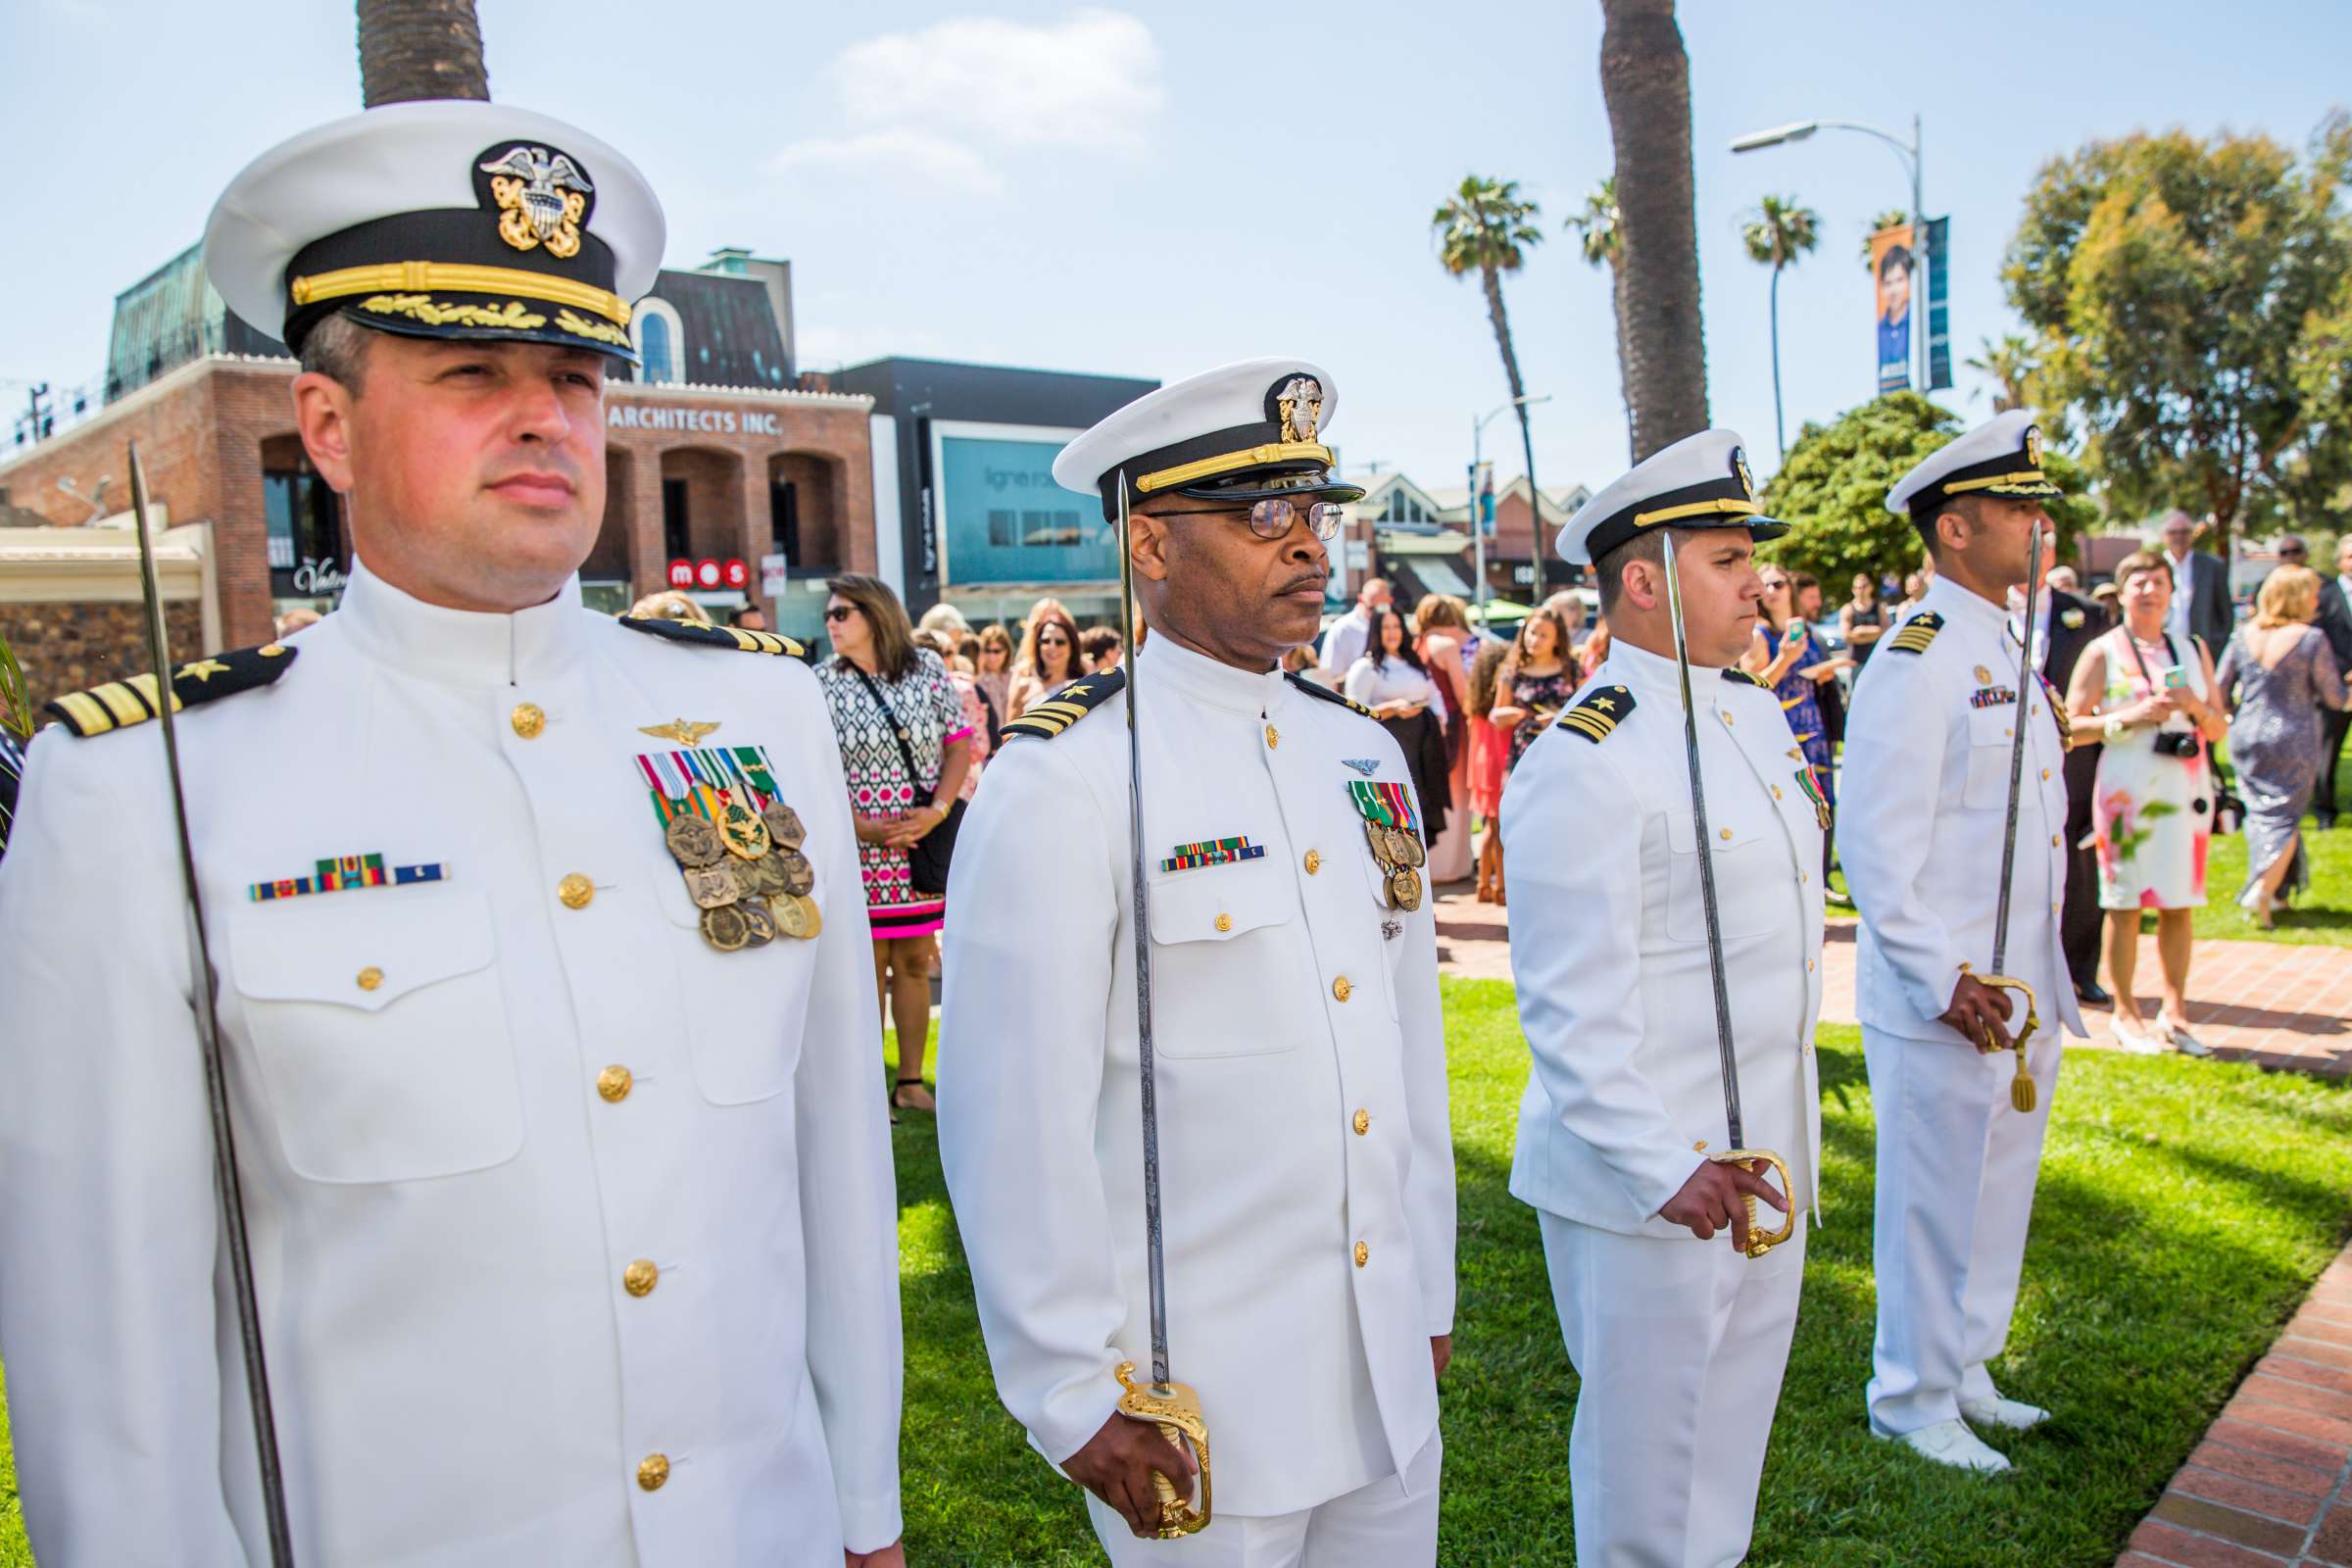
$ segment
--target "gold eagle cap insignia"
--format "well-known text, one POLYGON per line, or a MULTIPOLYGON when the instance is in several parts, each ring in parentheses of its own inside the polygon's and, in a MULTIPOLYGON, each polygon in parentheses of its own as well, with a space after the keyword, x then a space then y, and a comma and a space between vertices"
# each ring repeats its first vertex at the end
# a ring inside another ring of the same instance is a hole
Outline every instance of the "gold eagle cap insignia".
POLYGON ((693 747, 719 728, 722 721, 698 722, 681 719, 669 723, 639 727, 641 733, 658 738, 669 740, 693 747))
POLYGON ((1299 375, 1291 378, 1279 391, 1276 401, 1282 423, 1280 438, 1284 443, 1314 443, 1317 439, 1325 393, 1317 378, 1299 375))

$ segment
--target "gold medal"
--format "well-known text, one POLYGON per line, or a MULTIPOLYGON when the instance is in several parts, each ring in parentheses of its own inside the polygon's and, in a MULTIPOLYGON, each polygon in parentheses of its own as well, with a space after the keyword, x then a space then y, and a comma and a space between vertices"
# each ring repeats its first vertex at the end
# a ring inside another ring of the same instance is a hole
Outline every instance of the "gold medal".
POLYGON ((756 860, 771 848, 767 827, 760 816, 742 804, 730 804, 722 808, 717 823, 717 831, 726 852, 746 860, 756 860))
POLYGON ((749 895, 770 899, 784 893, 784 874, 779 852, 772 850, 755 861, 732 861, 735 874, 746 883, 749 895))
POLYGON ((781 891, 793 897, 805 897, 812 891, 814 880, 813 865, 808 858, 797 851, 786 851, 769 858, 779 861, 784 881, 781 891))
POLYGON ((786 850, 798 851, 806 841, 806 828, 794 808, 779 801, 771 803, 760 815, 776 845, 786 850))
POLYGON ((724 857, 725 851, 716 826, 706 818, 682 812, 668 822, 664 836, 666 848, 682 867, 706 867, 715 864, 724 857))
POLYGON ((778 927, 768 907, 760 902, 753 901, 740 906, 748 926, 748 947, 755 949, 765 946, 775 938, 778 927))
POLYGON ((769 907, 780 934, 796 940, 808 940, 818 935, 822 927, 821 915, 815 903, 807 897, 789 897, 774 901, 769 907))
POLYGON ((705 909, 700 920, 701 931, 707 943, 717 952, 733 952, 741 950, 749 944, 751 928, 750 923, 741 906, 731 904, 705 909))
POLYGON ((1421 879, 1417 871, 1408 867, 1399 869, 1389 879, 1389 889, 1394 906, 1408 912, 1417 910, 1421 905, 1423 889, 1421 879))
POLYGON ((1385 871, 1393 868, 1394 858, 1391 853, 1386 826, 1378 822, 1366 820, 1364 824, 1366 836, 1373 856, 1385 871))
POLYGON ((683 872, 688 895, 697 906, 707 910, 738 903, 743 893, 731 869, 723 864, 710 867, 688 866, 683 872))
POLYGON ((1426 863, 1426 853, 1416 834, 1404 828, 1391 826, 1388 831, 1392 854, 1391 858, 1399 865, 1416 869, 1426 863))

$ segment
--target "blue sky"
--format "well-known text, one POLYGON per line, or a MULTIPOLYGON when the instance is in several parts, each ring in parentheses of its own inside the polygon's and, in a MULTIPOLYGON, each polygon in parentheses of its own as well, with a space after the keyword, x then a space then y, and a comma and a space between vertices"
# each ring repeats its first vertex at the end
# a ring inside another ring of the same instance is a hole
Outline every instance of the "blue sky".
MULTIPOLYGON (((847 7, 480 0, 494 95, 582 122, 634 157, 665 198, 673 266, 732 243, 794 260, 804 365, 820 368, 892 352, 1170 378, 1250 354, 1299 353, 1327 365, 1341 387, 1335 437, 1349 467, 1401 467, 1432 486, 1460 483, 1472 417, 1507 395, 1478 290, 1436 267, 1426 220, 1464 172, 1513 176, 1544 206, 1547 238, 1506 293, 1536 410, 1539 477, 1601 485, 1627 459, 1607 285, 1559 226, 1611 165, 1592 0, 1465 0, 1286 8, 1222 0, 1085 6, 1006 0, 847 7)), ((1856 252, 1869 216, 1906 203, 1906 179, 1888 148, 1849 133, 1736 158, 1725 147, 1738 132, 1817 116, 1925 128, 1927 207, 1954 224, 1953 332, 1962 357, 2009 326, 1996 268, 2036 167, 2086 139, 2168 125, 2263 131, 2300 148, 2332 102, 2351 101, 2352 5, 2244 2, 2228 11, 2171 0, 1881 5, 1686 0, 1680 16, 1691 61, 1698 220, 1712 416, 1744 432, 1762 472, 1775 466, 1765 270, 1743 259, 1738 226, 1764 192, 1792 193, 1823 216, 1823 247, 1783 278, 1784 375, 1790 431, 1872 392, 1871 299, 1856 252)), ((334 0, 8 0, 0 6, 0 136, 13 151, 0 263, 0 410, 21 404, 25 380, 96 380, 113 295, 193 239, 222 182, 270 141, 358 106, 352 11, 334 0)), ((1991 412, 1965 368, 1950 406, 1978 417, 1991 412)), ((1488 449, 1519 468, 1508 421, 1496 422, 1488 449)))

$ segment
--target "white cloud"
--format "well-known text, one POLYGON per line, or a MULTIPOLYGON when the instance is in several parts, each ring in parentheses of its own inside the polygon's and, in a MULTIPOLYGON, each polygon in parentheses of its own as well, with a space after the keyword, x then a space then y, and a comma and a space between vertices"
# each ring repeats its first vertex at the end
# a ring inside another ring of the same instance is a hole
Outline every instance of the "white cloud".
POLYGON ((997 18, 967 18, 868 39, 846 48, 825 71, 849 135, 797 140, 778 154, 777 167, 893 168, 942 182, 986 190, 1002 188, 993 156, 1008 150, 1133 153, 1143 147, 1145 126, 1163 104, 1157 48, 1145 23, 1121 13, 1081 8, 1057 23, 1035 24, 997 18))

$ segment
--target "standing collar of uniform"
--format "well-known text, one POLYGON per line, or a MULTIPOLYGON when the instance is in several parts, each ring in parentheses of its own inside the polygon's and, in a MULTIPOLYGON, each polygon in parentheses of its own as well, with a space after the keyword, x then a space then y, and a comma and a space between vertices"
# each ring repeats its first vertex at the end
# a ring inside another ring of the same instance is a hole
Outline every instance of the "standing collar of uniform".
POLYGON ((1949 617, 1963 617, 1984 626, 1997 628, 2008 624, 2012 612, 2005 604, 1996 604, 1939 574, 1931 583, 1922 601, 1922 609, 1936 611, 1949 617))
MULTIPOLYGON (((1649 652, 1622 638, 1612 639, 1605 661, 1594 678, 1603 682, 1618 680, 1642 693, 1670 695, 1678 714, 1681 705, 1679 672, 1674 658, 1649 652)), ((1722 667, 1705 665, 1693 661, 1690 669, 1693 698, 1703 704, 1708 701, 1723 678, 1722 667)))
POLYGON ((405 673, 453 684, 498 685, 562 673, 577 657, 585 624, 576 573, 547 602, 511 613, 466 612, 427 604, 374 575, 363 562, 356 562, 339 606, 330 617, 362 653, 405 673))
POLYGON ((1144 662, 1143 684, 1179 688, 1198 701, 1250 714, 1264 712, 1278 700, 1285 687, 1280 667, 1259 673, 1241 669, 1180 646, 1165 634, 1148 638, 1138 658, 1144 662))

